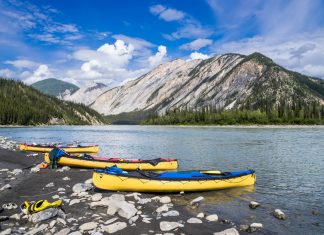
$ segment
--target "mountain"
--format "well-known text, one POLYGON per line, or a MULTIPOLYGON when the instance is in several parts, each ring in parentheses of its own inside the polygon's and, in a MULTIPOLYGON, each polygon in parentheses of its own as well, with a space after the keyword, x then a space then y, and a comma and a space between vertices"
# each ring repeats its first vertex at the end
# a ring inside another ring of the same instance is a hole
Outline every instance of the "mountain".
POLYGON ((72 94, 79 89, 79 87, 71 83, 70 83, 60 80, 54 78, 50 78, 48 79, 42 80, 30 85, 39 91, 47 95, 50 95, 56 97, 60 97, 64 94, 69 93, 67 94, 72 94))
POLYGON ((32 87, 26 85, 19 81, 11 80, 0 78, 0 125, 29 125, 52 124, 101 124, 105 122, 102 116, 90 108, 83 105, 61 100, 55 97, 42 94, 42 93, 32 87))
POLYGON ((283 103, 291 105, 298 103, 307 105, 314 101, 324 105, 324 80, 314 78, 290 71, 276 64, 269 58, 259 53, 254 53, 247 56, 236 54, 224 54, 205 60, 196 60, 186 61, 178 59, 161 65, 137 79, 129 82, 122 86, 116 87, 103 93, 89 106, 105 115, 114 115, 124 113, 131 113, 152 111, 162 115, 170 110, 201 110, 205 108, 211 108, 219 110, 238 109, 244 107, 248 109, 255 109, 279 105, 283 103))
POLYGON ((62 96, 63 101, 64 100, 71 101, 77 103, 82 103, 86 105, 89 105, 95 101, 97 97, 103 93, 108 89, 106 85, 102 83, 94 83, 87 87, 83 87, 78 90, 72 94, 67 94, 62 96))

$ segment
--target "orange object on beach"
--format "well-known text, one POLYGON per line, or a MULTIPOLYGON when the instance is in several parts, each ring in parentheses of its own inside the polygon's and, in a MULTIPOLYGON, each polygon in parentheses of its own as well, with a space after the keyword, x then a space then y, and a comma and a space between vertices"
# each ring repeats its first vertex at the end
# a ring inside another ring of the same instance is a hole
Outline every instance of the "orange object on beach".
POLYGON ((39 165, 40 170, 41 169, 45 169, 49 166, 48 163, 44 162, 40 164, 39 165))

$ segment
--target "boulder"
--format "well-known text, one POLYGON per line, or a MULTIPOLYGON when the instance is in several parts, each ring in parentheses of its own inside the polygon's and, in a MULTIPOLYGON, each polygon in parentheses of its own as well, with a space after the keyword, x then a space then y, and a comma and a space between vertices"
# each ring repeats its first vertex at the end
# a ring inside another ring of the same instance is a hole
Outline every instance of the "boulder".
POLYGON ((231 229, 227 229, 223 231, 219 232, 216 232, 212 234, 214 235, 239 235, 239 232, 234 228, 229 228, 231 229))
POLYGON ((209 221, 214 221, 214 222, 218 221, 218 216, 216 214, 212 214, 207 216, 206 215, 206 220, 209 221))
POLYGON ((197 223, 202 223, 202 221, 198 218, 193 217, 189 219, 188 218, 187 223, 192 223, 190 224, 197 223))
POLYGON ((107 226, 103 226, 102 228, 105 232, 110 233, 114 233, 123 229, 127 227, 127 224, 124 222, 118 222, 111 224, 107 226))
POLYGON ((160 221, 159 227, 160 225, 160 230, 164 232, 167 231, 171 231, 180 227, 184 227, 184 225, 180 223, 177 222, 163 221, 161 223, 160 221))

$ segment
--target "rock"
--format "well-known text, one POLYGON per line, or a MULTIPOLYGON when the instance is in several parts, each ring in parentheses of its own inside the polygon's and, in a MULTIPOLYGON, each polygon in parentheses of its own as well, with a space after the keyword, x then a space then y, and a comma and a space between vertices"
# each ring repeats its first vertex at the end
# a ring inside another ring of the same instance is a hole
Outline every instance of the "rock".
POLYGON ((249 204, 249 206, 251 209, 255 209, 261 205, 257 202, 253 201, 252 200, 249 204))
POLYGON ((49 225, 49 228, 53 228, 55 225, 57 221, 56 220, 52 220, 49 225))
POLYGON ((143 217, 142 222, 147 223, 151 223, 151 221, 149 221, 153 218, 144 218, 143 217))
POLYGON ((0 216, 0 222, 2 222, 8 220, 9 220, 9 216, 0 216))
POLYGON ((57 218, 57 222, 62 223, 60 224, 66 225, 67 224, 65 220, 61 218, 57 218))
POLYGON ((176 222, 162 221, 161 223, 160 221, 159 227, 160 225, 160 230, 163 231, 170 231, 180 227, 184 227, 184 225, 180 223, 176 222))
POLYGON ((59 199, 61 197, 58 195, 54 195, 53 194, 52 199, 59 199))
POLYGON ((78 199, 72 199, 69 204, 70 206, 76 204, 80 203, 80 200, 78 199))
POLYGON ((45 187, 54 187, 54 183, 52 182, 50 184, 49 182, 46 186, 45 184, 45 187))
POLYGON ((240 225, 239 228, 240 231, 248 231, 249 229, 249 225, 240 225))
POLYGON ((218 216, 216 214, 212 214, 207 216, 206 215, 206 220, 211 222, 214 221, 214 222, 218 221, 218 216))
POLYGON ((91 178, 87 180, 83 183, 88 184, 93 184, 93 179, 91 178))
POLYGON ((4 169, 0 169, 0 172, 8 172, 10 170, 7 168, 2 168, 4 169))
POLYGON ((69 177, 65 177, 61 180, 68 181, 71 179, 69 177))
POLYGON ((124 222, 118 222, 111 224, 107 226, 103 226, 102 229, 106 232, 110 233, 114 233, 123 229, 127 227, 127 224, 124 222))
POLYGON ((121 194, 112 194, 109 198, 110 200, 125 201, 125 196, 121 194))
POLYGON ((68 171, 71 169, 69 166, 65 166, 61 168, 56 170, 57 172, 61 172, 68 171))
POLYGON ((75 184, 72 188, 73 192, 78 193, 89 191, 92 187, 92 185, 88 184, 80 183, 75 184))
POLYGON ((198 206, 201 201, 204 200, 204 197, 200 196, 196 198, 190 202, 190 205, 194 206, 198 206))
POLYGON ((152 201, 152 199, 148 198, 143 198, 145 199, 140 199, 137 201, 138 203, 144 205, 142 204, 146 204, 152 201))
POLYGON ((58 188, 57 190, 58 192, 62 192, 66 191, 65 188, 58 188))
POLYGON ((203 218, 204 217, 204 213, 200 212, 202 213, 200 213, 195 217, 199 218, 203 218))
POLYGON ((189 219, 188 218, 187 223, 192 223, 190 224, 195 223, 202 223, 202 221, 198 218, 193 217, 189 219))
POLYGON ((97 228, 98 224, 97 222, 88 222, 86 223, 85 223, 80 226, 79 227, 80 230, 85 231, 92 230, 96 228, 97 228))
POLYGON ((63 229, 53 235, 68 235, 71 230, 69 229, 71 228, 65 228, 63 229))
POLYGON ((97 193, 93 195, 91 199, 93 202, 100 201, 102 198, 102 194, 101 193, 97 193))
POLYGON ((30 172, 35 173, 40 171, 40 170, 39 166, 34 166, 36 167, 31 168, 30 172))
POLYGON ((249 232, 255 232, 261 229, 263 226, 261 223, 252 223, 249 227, 249 232))
POLYGON ((166 204, 167 203, 171 203, 171 198, 168 196, 165 196, 161 197, 159 201, 160 201, 160 203, 166 204))
POLYGON ((132 224, 136 222, 139 217, 139 215, 137 215, 129 219, 129 224, 132 224))
POLYGON ((56 216, 58 213, 58 209, 56 208, 50 208, 46 209, 37 213, 32 214, 29 218, 30 221, 34 223, 38 223, 38 222, 46 220, 56 216))
POLYGON ((103 223, 105 224, 109 224, 114 222, 119 218, 114 218, 110 219, 103 223))
POLYGON ((81 235, 83 234, 79 231, 75 231, 71 233, 68 234, 71 235, 81 235))
POLYGON ((20 220, 21 215, 17 213, 15 214, 10 216, 10 219, 20 220))
POLYGON ((186 193, 184 191, 179 191, 181 192, 178 194, 183 195, 186 193))
POLYGON ((90 234, 92 235, 104 235, 100 232, 95 231, 90 234))
POLYGON ((275 212, 274 210, 273 215, 278 219, 283 220, 287 219, 286 215, 283 213, 285 212, 283 212, 279 209, 275 209, 275 212))
POLYGON ((140 193, 135 192, 130 194, 125 195, 125 197, 134 197, 135 200, 140 200, 140 197, 138 197, 142 194, 140 193))
POLYGON ((12 231, 12 229, 10 228, 5 229, 7 230, 0 231, 0 235, 10 235, 12 231))
POLYGON ((18 175, 22 173, 23 171, 20 169, 14 169, 11 173, 14 175, 18 175))
POLYGON ((0 188, 0 191, 2 191, 6 189, 11 189, 11 185, 9 184, 7 184, 3 186, 0 188))
POLYGON ((43 225, 38 226, 40 227, 34 228, 26 233, 24 234, 27 235, 33 235, 44 230, 48 227, 46 224, 41 224, 43 225))
POLYGON ((223 231, 219 232, 213 233, 213 235, 239 235, 239 232, 234 228, 229 228, 231 229, 227 229, 223 231))
POLYGON ((170 216, 179 216, 180 215, 178 211, 174 210, 173 210, 166 212, 161 215, 165 217, 170 216))
POLYGON ((170 209, 169 208, 168 206, 164 204, 164 205, 161 206, 156 209, 157 214, 158 213, 166 212, 170 209))

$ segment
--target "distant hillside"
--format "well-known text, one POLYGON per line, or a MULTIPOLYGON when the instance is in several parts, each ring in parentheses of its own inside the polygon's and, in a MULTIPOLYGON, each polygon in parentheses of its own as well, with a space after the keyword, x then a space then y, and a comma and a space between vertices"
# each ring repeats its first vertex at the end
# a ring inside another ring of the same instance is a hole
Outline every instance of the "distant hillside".
POLYGON ((45 95, 33 88, 24 84, 21 81, 9 80, 0 77, 0 125, 29 125, 52 124, 69 124, 73 125, 86 124, 103 124, 105 121, 100 114, 90 108, 80 104, 76 104, 66 101, 62 101, 54 97, 45 95))
POLYGON ((79 89, 79 87, 73 84, 60 80, 54 78, 50 78, 35 83, 31 85, 33 87, 44 94, 53 96, 57 97, 61 97, 63 95, 67 93, 69 94, 73 94, 75 92, 79 89))

